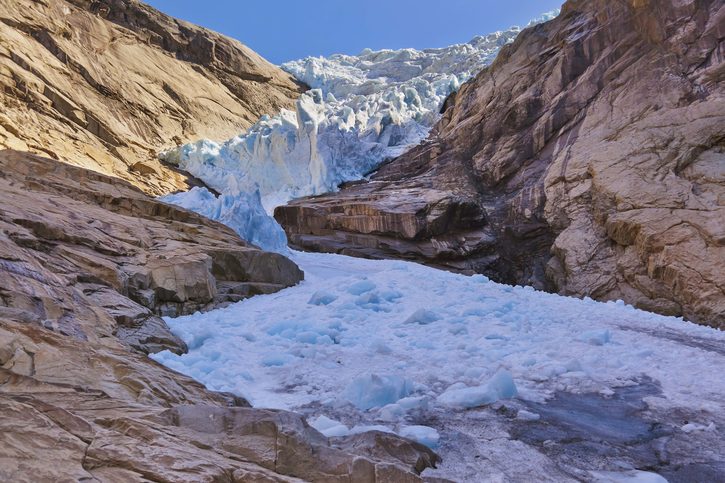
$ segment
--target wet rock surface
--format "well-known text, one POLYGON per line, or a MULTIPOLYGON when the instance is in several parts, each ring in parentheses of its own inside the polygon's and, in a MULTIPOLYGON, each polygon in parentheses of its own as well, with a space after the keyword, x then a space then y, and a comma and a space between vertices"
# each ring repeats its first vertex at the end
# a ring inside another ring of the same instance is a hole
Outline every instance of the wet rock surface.
POLYGON ((337 193, 298 200, 276 210, 275 217, 284 226, 291 244, 297 248, 375 258, 404 258, 463 272, 479 272, 504 283, 525 284, 566 295, 587 296, 600 300, 621 299, 640 308, 716 326, 725 324, 725 244, 725 182, 723 32, 725 8, 719 1, 614 2, 568 0, 558 18, 525 31, 499 54, 498 59, 446 102, 444 115, 426 142, 382 167, 369 182, 347 186, 337 193))
POLYGON ((0 151, 0 355, 0 481, 226 481, 419 481, 418 473, 438 460, 434 453, 412 442, 390 435, 385 442, 370 441, 352 445, 332 442, 307 425, 302 416, 282 411, 252 409, 244 398, 208 391, 202 385, 149 359, 145 354, 166 349, 181 352, 187 349, 158 315, 185 313, 215 307, 257 293, 270 293, 301 281, 303 274, 294 263, 280 255, 264 252, 243 242, 230 229, 185 210, 156 201, 124 181, 26 153, 0 151))
POLYGON ((461 453, 460 468, 448 468, 444 465, 438 470, 428 470, 424 475, 433 477, 440 472, 459 475, 457 479, 467 481, 477 477, 510 481, 529 481, 532 477, 540 481, 597 481, 600 472, 624 478, 640 471, 661 475, 671 482, 719 481, 725 478, 725 445, 722 438, 723 413, 713 409, 687 409, 670 407, 662 397, 658 382, 644 378, 636 383, 614 389, 610 394, 557 392, 546 402, 512 401, 453 415, 438 415, 451 421, 446 424, 454 437, 447 438, 450 451, 461 453), (713 425, 700 425, 698 430, 689 431, 686 425, 694 421, 708 421, 713 425))
POLYGON ((287 74, 235 40, 165 15, 141 2, 130 0, 1 0, 0 5, 0 141, 0 147, 34 152, 127 180, 151 194, 160 195, 186 188, 195 183, 187 175, 160 163, 156 157, 160 150, 201 138, 224 139, 236 135, 254 123, 262 114, 274 114, 284 107, 292 107, 302 88, 287 74))

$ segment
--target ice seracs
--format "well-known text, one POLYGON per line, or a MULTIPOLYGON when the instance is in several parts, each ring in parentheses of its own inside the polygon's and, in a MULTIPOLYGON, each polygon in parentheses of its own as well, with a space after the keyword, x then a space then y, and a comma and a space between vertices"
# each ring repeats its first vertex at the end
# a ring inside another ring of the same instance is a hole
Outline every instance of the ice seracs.
MULTIPOLYGON (((366 50, 358 55, 334 55, 327 58, 312 57, 284 64, 283 68, 312 88, 297 101, 295 111, 284 110, 275 116, 264 116, 246 132, 221 144, 207 140, 185 145, 162 154, 163 159, 189 172, 223 195, 239 199, 222 201, 213 209, 203 206, 212 202, 210 193, 177 194, 164 200, 212 216, 218 215, 244 238, 270 249, 278 249, 279 231, 259 219, 290 199, 333 191, 342 183, 363 178, 385 160, 399 155, 425 138, 437 119, 444 100, 463 83, 492 61, 501 47, 515 38, 521 28, 515 27, 508 30, 474 38, 470 42, 437 49, 366 50), (271 230, 269 234, 259 234, 258 230, 271 230)), ((555 11, 536 21, 542 21, 554 17, 555 11)))

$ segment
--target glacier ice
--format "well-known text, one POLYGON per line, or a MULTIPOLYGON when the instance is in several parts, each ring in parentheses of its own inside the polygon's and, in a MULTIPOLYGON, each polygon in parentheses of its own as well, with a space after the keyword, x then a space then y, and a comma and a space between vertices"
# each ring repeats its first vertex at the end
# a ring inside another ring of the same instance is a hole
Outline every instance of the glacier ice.
POLYGON ((440 395, 437 401, 448 406, 460 408, 472 408, 493 403, 501 399, 508 399, 517 396, 517 390, 512 376, 508 371, 500 370, 484 385, 471 387, 459 387, 455 385, 440 395))
POLYGON ((337 296, 328 292, 318 291, 313 294, 307 304, 314 305, 328 305, 333 302, 339 298, 337 296))
MULTIPOLYGON (((515 28, 477 37, 466 43, 435 49, 365 50, 358 55, 333 55, 327 58, 310 57, 285 64, 281 67, 312 88, 296 101, 295 111, 285 110, 274 116, 266 115, 244 133, 221 144, 205 139, 161 153, 163 159, 184 169, 223 195, 241 199, 239 203, 226 200, 216 202, 198 193, 174 195, 163 200, 221 219, 246 239, 265 248, 279 251, 280 230, 273 228, 274 220, 264 224, 260 219, 291 199, 333 191, 342 183, 363 178, 377 168, 385 160, 399 155, 424 139, 438 118, 443 101, 463 83, 493 61, 500 48, 514 39, 521 29, 515 28), (210 203, 216 205, 212 210, 204 206, 210 203)), ((551 12, 534 22, 550 19, 559 12, 551 12)))
MULTIPOLYGON (((437 451, 455 467, 458 446, 481 437, 480 414, 508 422, 517 409, 515 425, 544 425, 551 416, 543 408, 558 392, 613 396, 642 378, 654 380, 662 395, 646 399, 663 414, 682 406, 698 413, 686 427, 675 425, 675 434, 709 438, 720 431, 725 384, 721 371, 701 369, 725 367, 725 356, 687 342, 708 340, 710 344, 725 344, 725 332, 634 309, 614 302, 600 303, 498 284, 403 261, 357 259, 331 254, 292 252, 293 259, 306 273, 305 282, 279 293, 257 296, 219 310, 166 320, 171 329, 190 346, 189 354, 179 355, 166 351, 151 357, 217 391, 233 392, 247 398, 254 406, 296 410, 309 418, 312 425, 331 437, 385 424, 400 435, 405 426, 426 425, 441 433, 437 451), (502 403, 508 410, 499 414, 495 407, 483 410, 454 411, 447 402, 456 402, 456 408, 496 402, 515 393, 519 395, 502 403), (431 324, 404 324, 405 319, 421 307, 434 311, 439 319, 431 324), (373 312, 356 303, 359 297, 377 292, 386 311, 373 312), (610 332, 612 342, 596 346, 580 340, 581 334, 589 331, 610 332), (327 304, 309 304, 314 295, 331 301, 327 304), (322 414, 334 423, 312 423, 322 414), (373 289, 358 296, 354 292, 373 285, 373 289), (383 293, 396 294, 385 303, 383 293), (665 333, 677 335, 665 338, 655 335, 665 333)), ((525 449, 515 441, 499 437, 482 439, 485 446, 501 443, 497 451, 525 449)), ((605 411, 610 399, 600 398, 605 411)), ((495 425, 488 434, 501 434, 495 425)), ((460 451, 472 454, 467 446, 460 451)))
POLYGON ((258 190, 248 193, 240 192, 233 194, 228 193, 215 196, 206 188, 194 187, 188 192, 169 195, 163 198, 165 202, 177 205, 198 213, 206 217, 220 222, 234 229, 247 241, 268 250, 284 254, 288 253, 286 236, 283 228, 263 211, 258 190))
POLYGON ((388 375, 366 374, 353 380, 345 390, 344 397, 355 406, 360 409, 366 410, 372 408, 385 406, 396 402, 412 393, 414 389, 413 383, 409 380, 397 375, 388 375))

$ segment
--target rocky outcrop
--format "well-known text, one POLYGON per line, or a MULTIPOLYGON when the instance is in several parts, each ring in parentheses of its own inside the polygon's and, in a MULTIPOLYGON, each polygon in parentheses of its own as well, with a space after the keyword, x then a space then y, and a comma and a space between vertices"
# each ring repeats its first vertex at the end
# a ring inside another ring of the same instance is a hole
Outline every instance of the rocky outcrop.
POLYGON ((188 211, 156 201, 127 183, 90 171, 20 152, 0 151, 0 191, 3 201, 0 211, 0 314, 8 312, 28 323, 83 340, 97 340, 115 336, 135 348, 148 351, 173 345, 178 351, 180 343, 168 331, 159 316, 187 314, 240 300, 248 295, 272 292, 299 282, 304 276, 296 265, 281 255, 265 252, 244 242, 230 229, 188 211))
POLYGON ((291 77, 237 41, 167 16, 136 0, 0 0, 0 147, 31 151, 127 180, 150 194, 158 195, 188 188, 187 176, 159 163, 157 156, 159 150, 202 138, 225 139, 238 134, 255 122, 263 114, 275 114, 283 107, 292 107, 297 96, 303 89, 291 77))
POLYGON ((402 257, 465 272, 480 272, 506 283, 526 284, 567 295, 588 296, 601 300, 622 299, 641 308, 717 326, 725 326, 725 64, 724 60, 725 6, 717 0, 654 1, 569 0, 556 20, 528 29, 501 52, 496 61, 446 102, 444 115, 426 142, 381 168, 370 182, 349 186, 334 194, 299 200, 277 210, 275 217, 282 223, 292 244, 299 248, 370 257, 402 257))
POLYGON ((145 353, 166 349, 182 353, 185 345, 170 332, 159 314, 180 314, 215 307, 255 293, 272 292, 300 281, 303 273, 287 258, 260 250, 243 242, 228 228, 187 211, 154 200, 124 181, 30 154, 2 150, 0 160, 0 322, 0 481, 225 481, 420 481, 418 473, 438 460, 436 454, 417 444, 389 435, 332 442, 307 425, 301 416, 281 411, 253 409, 239 396, 209 392, 201 385, 154 362, 145 353))

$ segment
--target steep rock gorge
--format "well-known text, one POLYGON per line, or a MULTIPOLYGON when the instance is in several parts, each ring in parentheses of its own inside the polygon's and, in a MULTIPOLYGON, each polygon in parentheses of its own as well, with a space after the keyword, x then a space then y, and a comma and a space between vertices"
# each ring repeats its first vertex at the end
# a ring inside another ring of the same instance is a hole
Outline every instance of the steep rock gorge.
POLYGON ((156 157, 160 150, 202 138, 224 139, 238 134, 251 125, 263 114, 274 114, 284 107, 290 108, 304 88, 289 75, 237 41, 168 16, 136 0, 0 0, 0 147, 33 152, 127 180, 150 194, 159 195, 189 188, 187 176, 161 164, 156 157))
POLYGON ((345 187, 338 193, 297 200, 276 210, 275 217, 285 228, 293 247, 374 258, 399 257, 459 271, 483 273, 500 282, 531 285, 565 295, 588 296, 600 300, 620 299, 644 309, 722 327, 725 322, 725 7, 720 0, 651 1, 633 0, 569 0, 555 20, 527 29, 500 53, 496 61, 445 102, 443 116, 426 142, 382 167, 369 181, 345 187))

